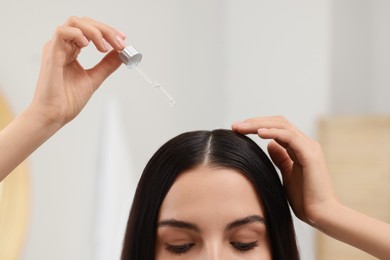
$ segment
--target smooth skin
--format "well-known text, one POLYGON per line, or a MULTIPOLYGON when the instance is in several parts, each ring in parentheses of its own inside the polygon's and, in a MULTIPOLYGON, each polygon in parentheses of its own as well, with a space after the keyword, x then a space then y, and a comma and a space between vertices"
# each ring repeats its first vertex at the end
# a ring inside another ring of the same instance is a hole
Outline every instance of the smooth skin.
POLYGON ((286 190, 289 202, 296 216, 305 222, 330 236, 360 249, 380 259, 390 259, 390 225, 355 211, 342 205, 336 197, 333 192, 322 150, 319 144, 307 136, 281 116, 261 117, 249 119, 232 125, 233 130, 243 134, 257 134, 260 138, 272 140, 267 147, 272 160, 282 173, 283 183, 286 190))
POLYGON ((4 179, 7 175, 43 143, 67 123, 77 116, 86 104, 92 95, 106 78, 120 66, 121 62, 117 53, 125 47, 124 41, 126 37, 123 33, 105 24, 86 18, 70 17, 65 24, 57 28, 51 40, 44 46, 40 74, 33 99, 30 105, 4 129, 0 133, 0 181, 4 179), (105 53, 112 49, 97 65, 90 69, 84 69, 77 60, 78 55, 83 48, 88 46, 90 41, 95 45, 98 51, 105 53))
MULTIPOLYGON (((124 41, 126 37, 123 33, 109 26, 89 18, 72 17, 62 26, 58 27, 53 37, 44 47, 40 74, 33 99, 30 105, 4 129, 0 131, 0 181, 4 179, 9 173, 42 144, 66 124, 78 115, 93 94, 105 79, 119 67, 121 63, 117 53, 125 47, 124 41), (84 69, 77 60, 78 54, 90 42, 94 43, 98 51, 105 53, 112 49, 93 69, 84 69)), ((288 198, 295 214, 303 221, 335 238, 358 248, 380 259, 390 259, 390 225, 357 212, 342 205, 334 195, 322 151, 318 143, 308 137, 281 116, 274 117, 257 117, 233 124, 232 129, 243 134, 257 134, 260 138, 273 140, 268 145, 269 153, 273 161, 281 171, 288 198)), ((261 205, 259 201, 257 206, 253 205, 253 212, 242 212, 241 216, 226 215, 226 219, 220 220, 219 233, 219 246, 222 251, 221 235, 223 227, 235 219, 244 217, 248 214, 261 214, 258 210, 261 205)), ((208 229, 203 224, 184 216, 172 216, 168 214, 160 220, 175 218, 196 223, 200 230, 208 229)), ((219 253, 204 247, 204 253, 212 256, 219 253)), ((226 232, 225 247, 232 241, 226 232)), ((158 230, 168 229, 166 225, 158 230)), ((257 226, 261 223, 250 223, 257 226)))
POLYGON ((258 259, 271 260, 271 254, 262 205, 251 182, 245 178, 243 174, 235 170, 226 168, 217 168, 204 165, 186 171, 179 176, 167 194, 161 206, 158 221, 156 256, 156 260, 185 259, 197 260, 210 259, 223 259, 227 260, 234 259, 258 259))

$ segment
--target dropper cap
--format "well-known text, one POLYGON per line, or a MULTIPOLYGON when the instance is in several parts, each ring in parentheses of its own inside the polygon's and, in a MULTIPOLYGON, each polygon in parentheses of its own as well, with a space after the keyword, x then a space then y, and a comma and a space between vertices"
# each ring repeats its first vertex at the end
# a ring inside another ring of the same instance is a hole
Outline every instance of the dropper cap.
POLYGON ((132 68, 138 65, 142 59, 142 54, 138 52, 135 48, 130 45, 129 45, 121 51, 119 56, 121 61, 129 68, 132 68))

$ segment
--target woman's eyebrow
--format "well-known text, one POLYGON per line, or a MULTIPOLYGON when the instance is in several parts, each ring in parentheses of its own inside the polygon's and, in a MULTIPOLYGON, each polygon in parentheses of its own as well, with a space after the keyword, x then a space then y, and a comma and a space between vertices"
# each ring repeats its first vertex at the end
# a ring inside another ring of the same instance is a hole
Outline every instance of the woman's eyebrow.
POLYGON ((172 227, 186 229, 200 233, 200 228, 196 225, 192 223, 187 222, 173 219, 166 219, 168 220, 163 220, 158 223, 158 227, 172 227))
POLYGON ((238 219, 230 223, 226 226, 225 231, 229 231, 239 226, 240 226, 256 222, 264 224, 265 222, 263 217, 259 215, 252 215, 242 218, 238 219))

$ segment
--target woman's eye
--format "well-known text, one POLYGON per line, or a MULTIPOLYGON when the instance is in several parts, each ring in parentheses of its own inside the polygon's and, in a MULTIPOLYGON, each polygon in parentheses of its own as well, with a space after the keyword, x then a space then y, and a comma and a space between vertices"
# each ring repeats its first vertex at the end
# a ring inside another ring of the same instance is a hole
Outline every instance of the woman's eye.
POLYGON ((254 241, 254 242, 247 243, 237 242, 230 242, 231 245, 237 250, 241 252, 245 252, 251 250, 256 247, 258 246, 258 241, 254 241))
POLYGON ((187 243, 189 244, 173 245, 167 244, 166 249, 171 252, 179 255, 185 253, 191 249, 195 244, 193 243, 187 243))

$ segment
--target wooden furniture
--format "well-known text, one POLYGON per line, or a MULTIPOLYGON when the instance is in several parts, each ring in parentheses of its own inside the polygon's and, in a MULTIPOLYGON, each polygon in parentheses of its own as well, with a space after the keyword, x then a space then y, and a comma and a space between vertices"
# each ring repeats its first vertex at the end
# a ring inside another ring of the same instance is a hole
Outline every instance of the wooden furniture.
MULTIPOLYGON (((28 216, 28 187, 27 168, 26 163, 22 163, 7 177, 0 183, 0 259, 9 260, 14 260, 19 259, 22 249, 25 236, 28 216)), ((10 111, 4 99, 0 93, 0 129, 6 126, 12 119, 10 111)))
MULTIPOLYGON (((323 118, 319 124, 319 140, 322 146, 337 196, 344 204, 366 214, 384 221, 390 223, 390 117, 380 116, 364 117, 331 117, 323 118)), ((317 238, 317 260, 332 260, 336 259, 349 260, 377 259, 361 251, 343 243, 330 238, 325 235, 318 233, 317 238)))

